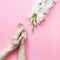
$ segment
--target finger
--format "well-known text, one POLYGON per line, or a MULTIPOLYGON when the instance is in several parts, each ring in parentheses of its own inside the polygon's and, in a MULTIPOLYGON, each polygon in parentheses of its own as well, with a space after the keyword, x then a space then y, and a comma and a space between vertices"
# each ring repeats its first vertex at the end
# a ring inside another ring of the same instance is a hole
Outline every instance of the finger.
POLYGON ((16 32, 14 33, 13 38, 14 39, 18 39, 20 34, 21 34, 24 29, 24 26, 21 24, 20 24, 16 32))
MULTIPOLYGON (((17 40, 18 43, 20 43, 22 39, 24 38, 24 36, 22 36, 22 34, 19 36, 19 39, 17 40)), ((23 33, 23 32, 22 32, 23 33)))
POLYGON ((27 33, 25 29, 22 34, 22 37, 25 37, 21 40, 25 40, 27 38, 27 34, 25 33, 27 33))
POLYGON ((26 31, 24 29, 21 35, 21 39, 24 40, 26 39, 26 31))
POLYGON ((16 32, 15 31, 16 35, 20 35, 21 32, 25 29, 23 24, 19 24, 17 31, 16 32))
POLYGON ((22 23, 20 23, 19 22, 18 27, 24 26, 22 23))
POLYGON ((18 40, 20 43, 20 40, 22 45, 25 41, 26 37, 26 31, 24 30, 18 40))

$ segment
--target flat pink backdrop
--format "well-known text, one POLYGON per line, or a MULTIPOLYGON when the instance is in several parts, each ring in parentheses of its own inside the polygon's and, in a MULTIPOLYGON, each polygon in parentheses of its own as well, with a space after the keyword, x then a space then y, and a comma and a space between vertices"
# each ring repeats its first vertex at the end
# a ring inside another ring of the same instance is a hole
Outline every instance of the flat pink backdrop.
MULTIPOLYGON (((24 24, 28 33, 28 38, 26 42, 26 48, 27 56, 27 60, 60 60, 60 0, 58 2, 53 9, 52 8, 49 14, 46 19, 46 21, 42 22, 41 25, 40 24, 37 28, 36 26, 33 34, 31 30, 31 25, 27 16, 28 14, 31 10, 31 4, 33 0, 0 0, 0 52, 8 45, 11 40, 13 34, 17 27, 17 24, 20 22, 24 24)), ((6 60, 17 60, 17 50, 16 50, 10 54, 6 60)))

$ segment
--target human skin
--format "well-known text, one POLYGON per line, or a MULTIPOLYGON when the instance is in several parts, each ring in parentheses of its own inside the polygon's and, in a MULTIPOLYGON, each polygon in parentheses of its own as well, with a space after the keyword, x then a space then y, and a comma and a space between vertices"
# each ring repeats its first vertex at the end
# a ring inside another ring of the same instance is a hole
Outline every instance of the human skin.
POLYGON ((21 42, 18 49, 18 60, 26 60, 26 56, 25 45, 26 36, 26 32, 22 33, 25 35, 22 37, 21 42))
POLYGON ((21 42, 21 34, 23 33, 24 29, 22 26, 22 24, 19 24, 18 28, 14 34, 10 43, 0 54, 0 60, 5 60, 6 57, 19 46, 21 42))

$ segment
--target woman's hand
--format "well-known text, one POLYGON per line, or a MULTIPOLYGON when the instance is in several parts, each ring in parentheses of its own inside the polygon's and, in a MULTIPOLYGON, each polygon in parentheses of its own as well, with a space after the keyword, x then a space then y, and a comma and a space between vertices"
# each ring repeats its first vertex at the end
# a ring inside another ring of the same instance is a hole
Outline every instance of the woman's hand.
POLYGON ((26 31, 24 30, 21 35, 20 38, 21 36, 20 46, 19 44, 18 53, 18 60, 26 60, 26 56, 25 45, 25 41, 27 37, 26 31))
POLYGON ((13 50, 17 48, 20 43, 22 37, 21 36, 23 32, 25 29, 23 25, 24 24, 19 24, 17 31, 15 32, 9 45, 10 49, 13 50))
POLYGON ((8 55, 9 54, 14 50, 17 48, 20 43, 22 37, 21 36, 21 35, 25 29, 23 25, 21 24, 20 23, 16 32, 15 32, 10 43, 7 47, 7 48, 4 49, 0 54, 0 60, 5 60, 5 59, 8 55))

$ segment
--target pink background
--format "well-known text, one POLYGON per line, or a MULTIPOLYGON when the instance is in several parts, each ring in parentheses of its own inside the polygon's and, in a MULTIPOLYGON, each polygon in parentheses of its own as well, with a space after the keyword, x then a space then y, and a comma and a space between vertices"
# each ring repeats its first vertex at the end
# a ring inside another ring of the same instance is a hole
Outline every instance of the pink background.
MULTIPOLYGON (((11 40, 12 35, 16 29, 17 28, 17 24, 20 22, 24 24, 28 33, 28 38, 26 42, 26 48, 27 56, 27 60, 60 60, 60 0, 58 2, 55 6, 50 12, 47 18, 46 17, 46 21, 42 22, 41 25, 40 25, 37 27, 35 27, 35 30, 33 34, 31 30, 31 25, 27 16, 28 14, 31 10, 31 4, 33 0, 0 0, 0 52, 8 45, 11 40)), ((10 54, 6 60, 17 60, 17 50, 14 51, 14 52, 10 54)))

